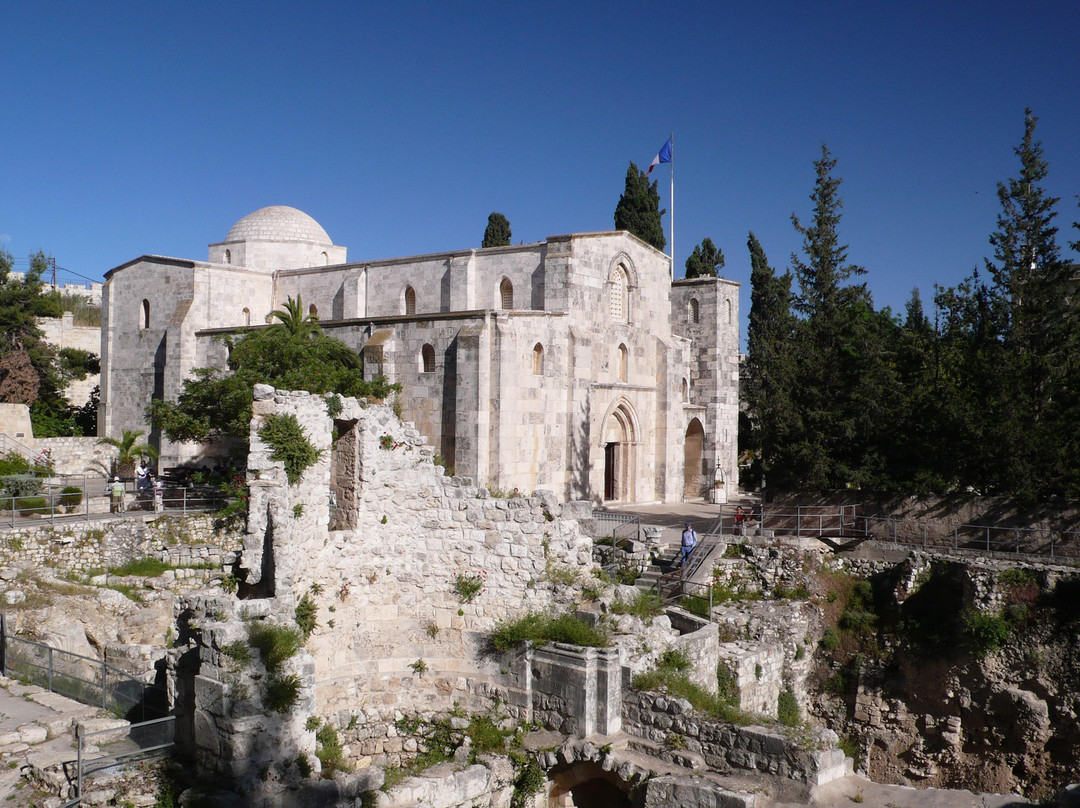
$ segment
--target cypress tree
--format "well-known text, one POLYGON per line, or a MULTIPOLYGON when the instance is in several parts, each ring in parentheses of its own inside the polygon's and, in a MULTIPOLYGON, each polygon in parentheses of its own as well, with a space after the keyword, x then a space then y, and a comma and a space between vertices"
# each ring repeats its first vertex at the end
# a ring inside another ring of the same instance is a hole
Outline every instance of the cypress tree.
POLYGON ((750 429, 746 436, 740 431, 741 447, 752 459, 746 483, 750 485, 777 485, 784 489, 792 484, 786 459, 786 448, 797 434, 797 414, 793 404, 793 370, 790 351, 794 325, 791 309, 791 274, 787 272, 778 277, 768 262, 765 252, 754 234, 750 231, 747 244, 751 259, 751 305, 748 324, 744 392, 750 429))
POLYGON ((656 181, 650 182, 644 173, 631 161, 627 172, 624 191, 617 204, 614 215, 615 230, 626 230, 662 252, 667 245, 662 226, 662 217, 666 210, 660 210, 660 200, 656 181))
POLYGON ((512 235, 509 221, 506 216, 498 212, 492 212, 489 216, 482 243, 482 248, 510 246, 512 235))
POLYGON ((696 246, 685 262, 685 278, 708 277, 719 277, 719 270, 725 266, 725 258, 721 250, 715 246, 711 239, 705 238, 700 245, 696 246))

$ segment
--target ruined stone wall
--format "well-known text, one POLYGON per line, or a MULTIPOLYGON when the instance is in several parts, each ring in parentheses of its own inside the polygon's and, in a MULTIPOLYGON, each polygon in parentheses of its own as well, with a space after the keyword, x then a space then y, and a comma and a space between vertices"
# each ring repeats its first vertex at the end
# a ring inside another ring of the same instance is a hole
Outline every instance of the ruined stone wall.
POLYGON ((136 558, 153 557, 177 566, 199 564, 220 567, 226 556, 239 545, 239 537, 215 531, 211 517, 201 515, 186 517, 163 517, 153 520, 134 518, 103 521, 73 522, 57 525, 37 525, 3 530, 0 540, 0 567, 23 566, 30 568, 48 567, 60 572, 84 573, 89 570, 119 565, 136 558))
MULTIPOLYGON (((101 328, 96 326, 74 326, 72 312, 64 312, 61 318, 37 317, 36 322, 42 332, 44 341, 59 349, 70 348, 84 350, 100 357, 101 349, 101 328)), ((63 392, 68 402, 77 406, 82 406, 88 401, 93 388, 99 384, 101 374, 88 374, 83 380, 71 380, 63 392)))
POLYGON ((249 525, 243 564, 248 585, 273 601, 272 611, 289 617, 305 593, 316 604, 318 625, 306 644, 313 661, 319 714, 332 716, 365 732, 365 754, 381 754, 393 745, 393 721, 403 713, 448 710, 456 700, 464 706, 480 703, 490 692, 478 683, 495 681, 499 669, 478 654, 487 633, 499 619, 569 604, 569 595, 548 580, 553 567, 576 573, 591 570, 591 540, 582 534, 576 521, 562 518, 562 507, 551 494, 497 499, 468 479, 448 478, 432 461, 432 451, 412 426, 402 424, 389 409, 342 398, 342 411, 330 418, 325 398, 256 387, 249 467, 251 491, 249 525), (275 461, 257 429, 273 413, 294 413, 321 457, 294 486, 288 484, 281 461, 275 461), (483 589, 468 603, 459 594, 458 580, 479 580, 483 589), (352 522, 329 530, 331 480, 336 489, 335 520, 352 522), (337 513, 343 502, 351 502, 346 515, 337 513))
POLYGON ((738 770, 760 771, 819 786, 850 773, 850 762, 841 750, 834 747, 838 737, 829 730, 819 730, 815 736, 796 740, 780 732, 761 727, 736 725, 709 719, 694 711, 688 701, 654 693, 629 691, 624 696, 623 722, 625 731, 664 746, 670 746, 674 735, 681 736, 686 750, 701 757, 711 770, 722 773, 738 770))

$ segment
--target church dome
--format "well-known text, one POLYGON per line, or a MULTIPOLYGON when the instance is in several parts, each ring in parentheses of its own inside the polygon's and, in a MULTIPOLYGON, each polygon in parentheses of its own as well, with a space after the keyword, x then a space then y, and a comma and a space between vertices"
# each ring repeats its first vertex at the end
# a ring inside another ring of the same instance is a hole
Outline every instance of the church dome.
POLYGON ((332 245, 330 237, 317 221, 299 209, 287 206, 269 206, 258 210, 240 219, 230 230, 226 238, 225 242, 250 241, 291 242, 314 242, 319 244, 332 245))

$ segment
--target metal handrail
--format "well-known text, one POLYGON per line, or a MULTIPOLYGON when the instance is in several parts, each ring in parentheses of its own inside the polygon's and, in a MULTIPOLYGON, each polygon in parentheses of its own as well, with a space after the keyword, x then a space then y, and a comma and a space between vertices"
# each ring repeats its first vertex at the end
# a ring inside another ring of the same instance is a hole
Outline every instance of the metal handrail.
POLYGON ((58 808, 73 808, 81 804, 84 776, 102 769, 162 755, 175 746, 175 733, 176 715, 131 724, 124 728, 116 728, 84 733, 81 726, 77 724, 75 728, 77 751, 74 796, 69 795, 69 800, 58 808), (158 743, 145 747, 139 746, 138 750, 112 755, 104 755, 94 758, 87 762, 84 750, 89 746, 99 747, 96 743, 88 744, 86 740, 126 730, 129 737, 158 726, 169 726, 169 740, 163 743, 158 743))
POLYGON ((32 461, 36 458, 38 453, 33 449, 15 438, 5 433, 0 433, 0 454, 6 454, 13 451, 32 461))

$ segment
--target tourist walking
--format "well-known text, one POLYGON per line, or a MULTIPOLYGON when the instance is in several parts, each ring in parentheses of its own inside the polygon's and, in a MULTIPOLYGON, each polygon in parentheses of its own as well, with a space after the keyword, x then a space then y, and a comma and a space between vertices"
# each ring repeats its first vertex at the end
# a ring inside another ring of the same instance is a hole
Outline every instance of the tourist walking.
POLYGON ((680 567, 685 568, 686 563, 697 544, 698 540, 697 534, 694 530, 689 522, 687 522, 681 538, 681 550, 680 567))
POLYGON ((111 502, 111 509, 112 513, 124 513, 125 509, 124 500, 125 492, 125 488, 118 475, 114 478, 110 488, 111 502))

